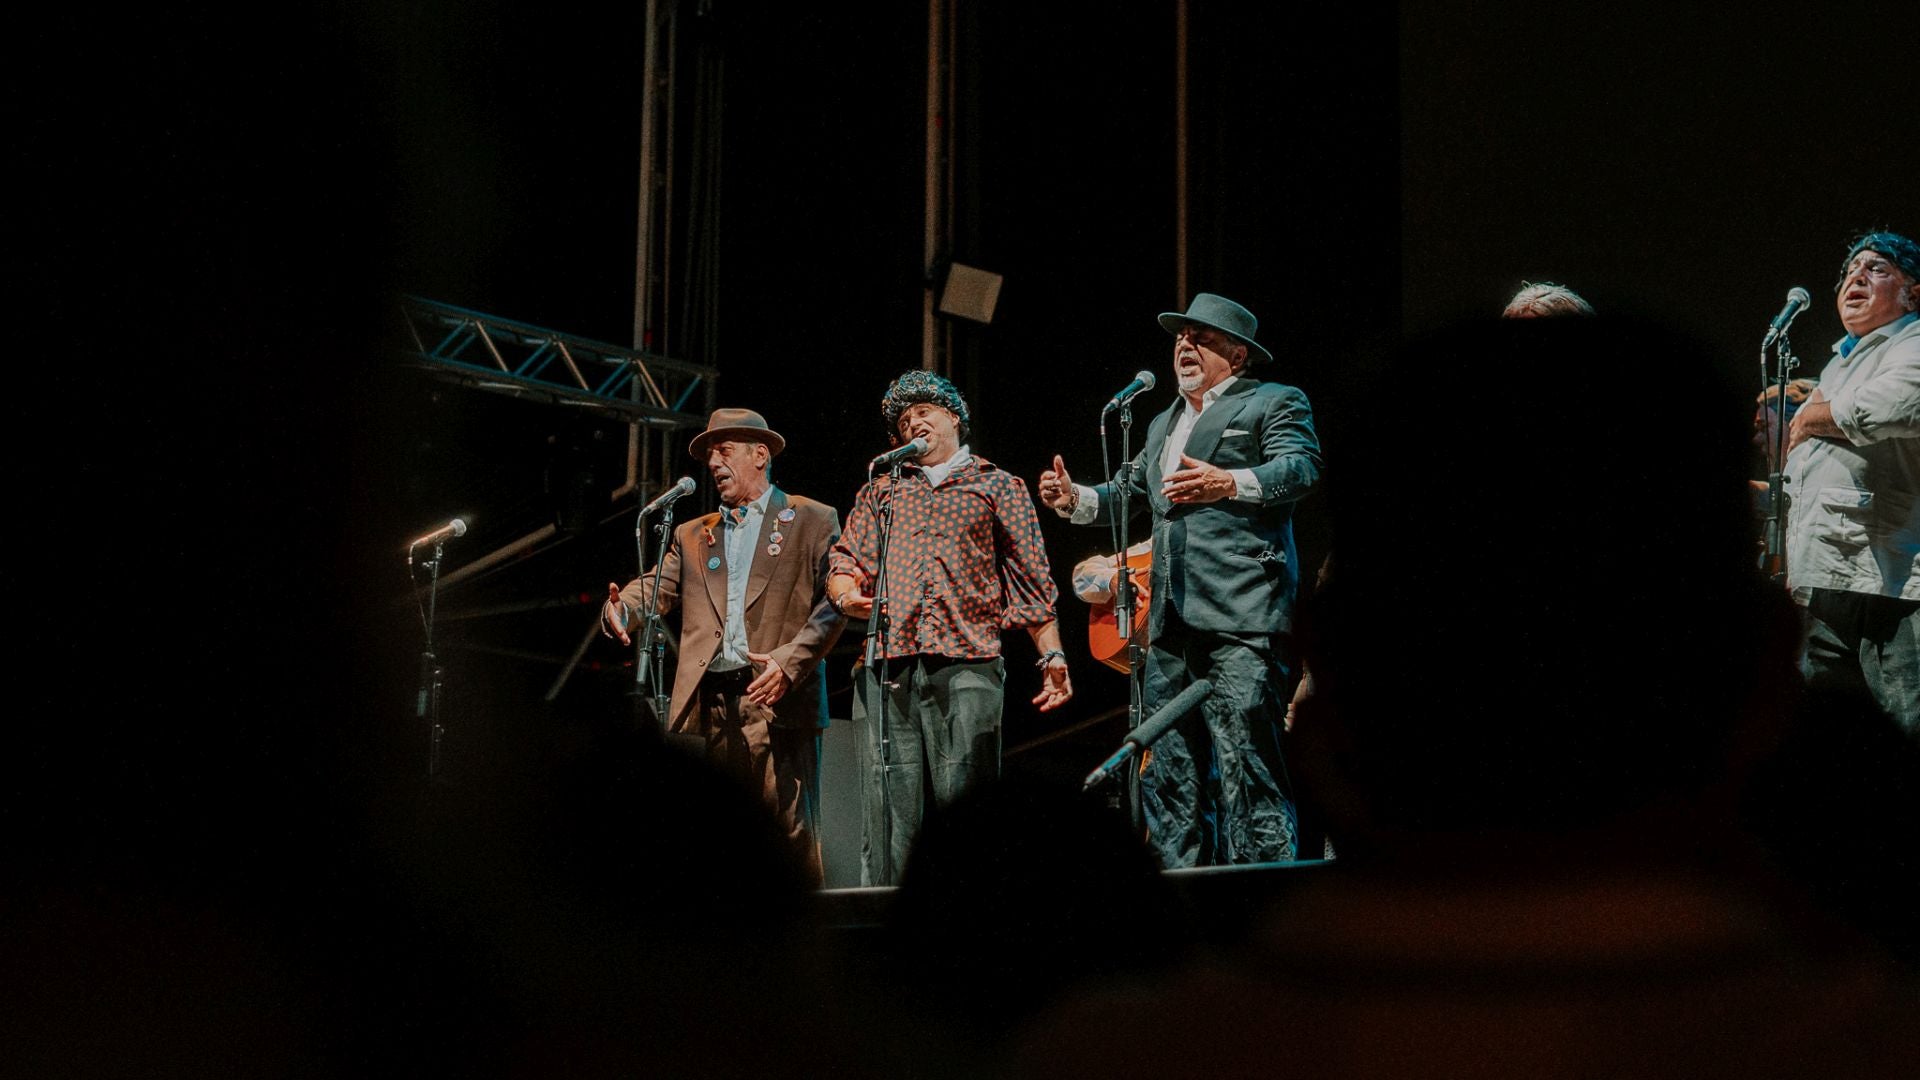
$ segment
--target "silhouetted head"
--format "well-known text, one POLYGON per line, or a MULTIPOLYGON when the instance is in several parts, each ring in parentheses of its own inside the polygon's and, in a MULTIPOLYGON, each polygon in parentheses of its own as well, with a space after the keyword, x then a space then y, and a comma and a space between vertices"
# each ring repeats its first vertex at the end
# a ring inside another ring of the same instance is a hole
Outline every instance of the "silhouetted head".
POLYGON ((1655 327, 1602 318, 1487 320, 1412 342, 1401 350, 1350 424, 1329 496, 1339 568, 1303 614, 1302 632, 1318 686, 1297 734, 1330 741, 1325 758, 1367 820, 1346 827, 1393 831, 1574 828, 1611 820, 1661 799, 1698 797, 1723 781, 1745 751, 1757 672, 1782 681, 1791 677, 1793 613, 1782 592, 1760 579, 1752 544, 1747 490, 1749 394, 1720 379, 1700 345, 1655 327), (1645 388, 1623 393, 1613 374, 1625 357, 1656 373, 1645 388), (1464 398, 1443 381, 1470 372, 1474 392, 1464 398))
POLYGON ((950 804, 930 813, 916 841, 894 903, 892 923, 905 981, 939 1013, 993 1032, 1076 981, 1149 970, 1170 958, 1173 939, 1169 933, 1142 934, 1142 927, 1169 925, 1168 898, 1150 855, 1121 817, 1073 790, 1016 773, 975 785, 950 804))
POLYGON ((1559 284, 1526 282, 1511 299, 1502 313, 1502 317, 1511 319, 1544 318, 1571 316, 1592 316, 1596 312, 1585 299, 1568 287, 1559 284))

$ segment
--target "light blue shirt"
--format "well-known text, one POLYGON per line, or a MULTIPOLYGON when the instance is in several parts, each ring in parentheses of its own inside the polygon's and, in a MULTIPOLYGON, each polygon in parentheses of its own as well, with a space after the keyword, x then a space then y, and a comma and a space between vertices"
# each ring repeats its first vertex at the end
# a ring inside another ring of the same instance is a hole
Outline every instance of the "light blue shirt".
POLYGON ((722 511, 724 563, 727 580, 725 617, 722 647, 707 669, 713 672, 732 671, 750 666, 745 618, 746 596, 751 567, 772 490, 770 485, 759 497, 746 504, 747 512, 744 523, 736 525, 730 513, 722 511))

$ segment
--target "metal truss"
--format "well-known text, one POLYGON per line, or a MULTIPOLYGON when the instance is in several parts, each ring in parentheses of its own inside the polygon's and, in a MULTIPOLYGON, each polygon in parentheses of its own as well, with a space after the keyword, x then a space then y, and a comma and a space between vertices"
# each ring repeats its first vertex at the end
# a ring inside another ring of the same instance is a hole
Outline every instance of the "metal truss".
POLYGON ((483 390, 600 413, 614 420, 668 430, 702 425, 718 373, 715 367, 659 356, 407 295, 400 304, 412 347, 405 359, 439 377, 483 390))

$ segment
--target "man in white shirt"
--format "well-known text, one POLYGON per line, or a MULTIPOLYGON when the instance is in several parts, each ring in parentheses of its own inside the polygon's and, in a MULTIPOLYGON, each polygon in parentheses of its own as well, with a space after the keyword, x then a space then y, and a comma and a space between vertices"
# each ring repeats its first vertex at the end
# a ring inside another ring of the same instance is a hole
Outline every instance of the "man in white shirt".
POLYGON ((1813 392, 1795 414, 1788 430, 1788 582, 1809 616, 1809 637, 1803 667, 1809 686, 1865 691, 1914 738, 1920 738, 1920 313, 1920 245, 1900 234, 1875 231, 1851 245, 1836 291, 1836 306, 1847 335, 1837 342, 1813 392))

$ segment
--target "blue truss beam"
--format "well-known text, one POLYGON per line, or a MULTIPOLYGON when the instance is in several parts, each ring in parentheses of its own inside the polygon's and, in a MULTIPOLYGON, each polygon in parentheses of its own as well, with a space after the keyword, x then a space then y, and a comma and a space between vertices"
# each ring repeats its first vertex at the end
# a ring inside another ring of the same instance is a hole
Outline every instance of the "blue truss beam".
POLYGON ((442 378, 487 391, 548 403, 597 411, 620 421, 660 427, 697 427, 705 422, 704 413, 683 411, 699 392, 712 385, 719 372, 713 367, 635 350, 407 295, 400 304, 409 335, 404 359, 442 378))

